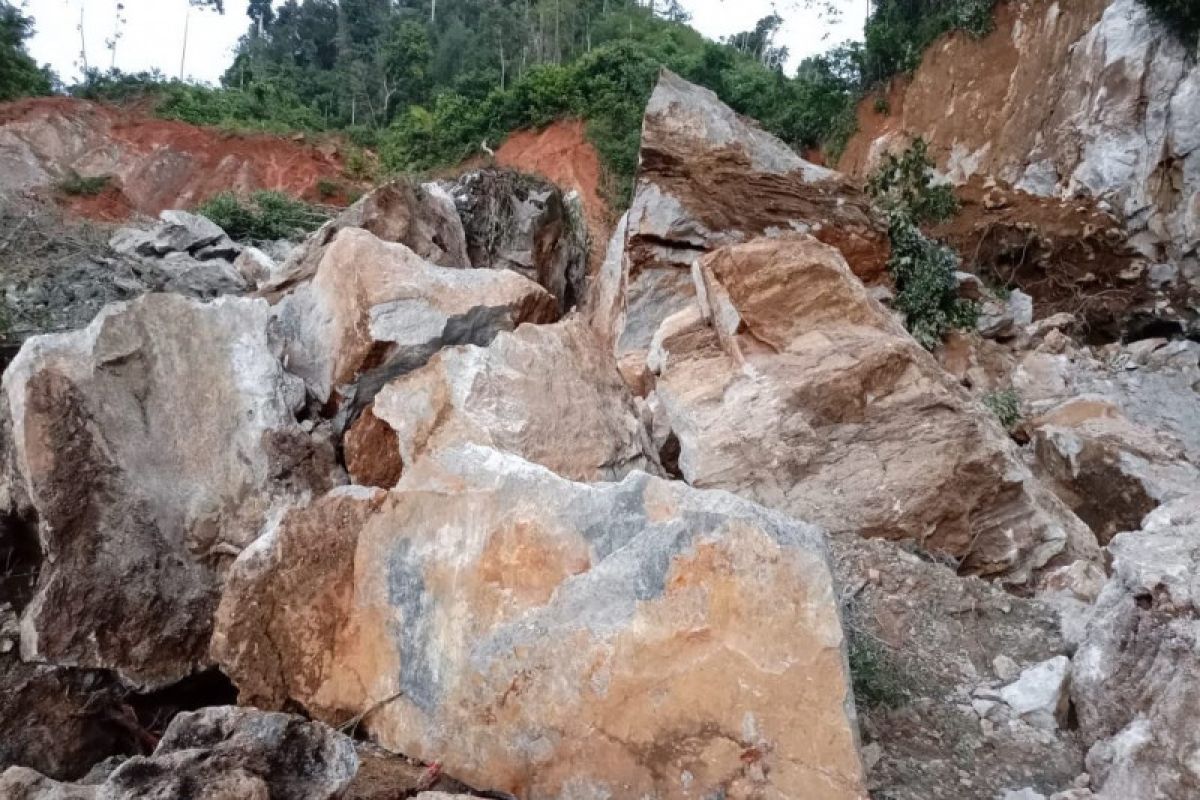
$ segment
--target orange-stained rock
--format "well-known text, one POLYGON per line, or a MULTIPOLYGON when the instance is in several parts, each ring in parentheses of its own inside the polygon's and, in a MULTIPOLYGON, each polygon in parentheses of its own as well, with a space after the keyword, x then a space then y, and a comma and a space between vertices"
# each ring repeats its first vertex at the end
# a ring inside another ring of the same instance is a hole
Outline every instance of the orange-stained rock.
POLYGON ((305 379, 310 391, 322 402, 344 400, 365 405, 386 380, 422 365, 441 347, 457 344, 486 344, 501 330, 511 330, 523 322, 551 322, 557 317, 557 300, 538 285, 510 271, 459 269, 434 266, 402 244, 386 242, 365 230, 351 227, 339 231, 323 252, 312 279, 296 287, 281 301, 278 314, 287 338, 287 367, 305 379))
POLYGON ((320 719, 338 723, 363 712, 362 728, 389 749, 441 764, 447 774, 531 800, 568 797, 692 797, 865 799, 838 607, 821 532, 729 494, 696 490, 635 472, 619 484, 577 485, 516 457, 468 445, 423 460, 392 491, 340 488, 306 510, 292 513, 236 565, 219 613, 213 653, 242 691, 241 701, 273 707, 295 700, 320 719))
POLYGON ((374 415, 373 405, 367 407, 347 431, 343 441, 343 448, 346 467, 353 483, 365 486, 391 488, 399 479, 403 469, 398 438, 394 429, 374 415))
POLYGON ((688 325, 673 316, 650 352, 660 373, 656 389, 666 421, 681 444, 680 468, 686 480, 697 487, 727 489, 820 524, 832 532, 917 541, 926 549, 951 558, 964 570, 1022 583, 1054 557, 1097 558, 1097 546, 1086 527, 1029 473, 1015 447, 988 412, 946 373, 866 291, 837 250, 808 237, 761 239, 719 250, 703 258, 696 271, 701 314, 688 325))
POLYGON ((525 325, 511 333, 500 333, 487 348, 468 346, 443 349, 425 366, 386 385, 376 397, 373 415, 394 430, 401 462, 411 464, 430 453, 462 443, 475 443, 513 453, 574 480, 616 480, 637 468, 657 474, 659 468, 648 434, 611 353, 604 348, 583 320, 575 318, 552 325, 525 325))
POLYGON ((645 349, 659 322, 691 301, 692 285, 686 270, 703 253, 758 236, 801 231, 841 248, 857 275, 868 281, 882 276, 889 253, 886 227, 876 216, 863 192, 837 172, 809 163, 782 142, 723 105, 713 92, 689 83, 664 69, 646 107, 636 188, 628 217, 627 249, 628 261, 627 314, 619 334, 621 352, 645 349))

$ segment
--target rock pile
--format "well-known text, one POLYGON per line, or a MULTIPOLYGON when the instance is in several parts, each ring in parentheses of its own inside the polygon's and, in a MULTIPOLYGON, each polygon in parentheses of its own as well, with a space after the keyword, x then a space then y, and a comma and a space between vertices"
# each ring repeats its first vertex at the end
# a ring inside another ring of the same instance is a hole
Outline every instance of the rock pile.
POLYGON ((24 726, 0 745, 0 796, 18 798, 375 798, 459 792, 518 798, 931 798, 1191 796, 1197 791, 1196 738, 1186 716, 1200 693, 1196 615, 1199 347, 1168 341, 1089 347, 1070 338, 1073 316, 1042 318, 1028 296, 1011 300, 985 331, 958 332, 934 355, 921 348, 863 280, 885 282, 885 235, 864 196, 841 175, 805 162, 702 91, 665 72, 648 107, 635 203, 589 283, 554 190, 526 183, 514 200, 492 172, 446 186, 394 183, 366 196, 278 263, 233 245, 202 221, 168 213, 156 231, 119 237, 136 258, 220 263, 244 295, 199 299, 187 288, 108 306, 87 328, 31 339, 6 371, 0 396, 0 647, 0 712, 24 726), (994 393, 1009 391, 1012 419, 996 419, 994 393))

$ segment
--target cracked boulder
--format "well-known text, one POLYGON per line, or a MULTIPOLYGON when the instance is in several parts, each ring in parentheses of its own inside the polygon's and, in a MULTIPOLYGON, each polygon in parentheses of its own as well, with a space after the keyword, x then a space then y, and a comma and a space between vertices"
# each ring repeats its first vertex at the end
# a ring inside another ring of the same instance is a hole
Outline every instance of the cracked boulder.
POLYGON ((1098 547, 1086 526, 1032 476, 1015 447, 988 412, 944 371, 867 292, 837 250, 810 237, 760 239, 703 257, 695 271, 700 313, 686 311, 665 323, 649 354, 659 374, 657 388, 661 409, 680 446, 679 467, 685 480, 696 487, 725 489, 826 527, 831 533, 911 540, 967 572, 1022 583, 1053 559, 1098 559, 1098 547))
POLYGON ((644 351, 662 319, 688 305, 694 292, 687 270, 704 253, 758 236, 804 231, 842 250, 856 274, 868 281, 883 274, 889 251, 886 227, 875 215, 867 197, 840 173, 804 161, 790 147, 723 105, 713 92, 692 84, 663 69, 645 111, 637 183, 628 218, 627 248, 628 258, 627 315, 619 332, 619 353, 644 351))
POLYGON ((587 291, 588 234, 578 196, 564 196, 562 190, 546 180, 511 170, 490 168, 466 173, 448 187, 463 223, 470 265, 475 268, 512 270, 541 285, 557 298, 561 314, 584 302, 587 291))
POLYGON ((363 730, 388 749, 438 763, 464 782, 523 797, 799 797, 836 800, 865 798, 842 629, 821 531, 723 492, 703 492, 635 472, 616 484, 576 484, 514 456, 466 445, 420 461, 391 492, 359 487, 339 488, 307 509, 294 511, 236 563, 221 608, 212 653, 240 689, 240 701, 271 709, 296 701, 318 718, 336 724, 361 714, 363 730))
POLYGON ((1191 493, 1200 487, 1200 471, 1187 459, 1182 446, 1167 434, 1130 422, 1111 400, 1099 395, 1084 395, 1064 402, 1028 423, 1039 472, 1048 485, 1091 527, 1102 545, 1119 532, 1137 529, 1144 517, 1162 504, 1191 493))
MULTIPOLYGON (((399 462, 410 465, 426 454, 458 444, 474 443, 513 453, 573 480, 617 480, 635 469, 655 472, 659 469, 649 437, 611 353, 604 350, 584 322, 574 319, 548 326, 525 325, 512 333, 500 333, 487 348, 471 346, 448 348, 435 355, 427 365, 387 385, 376 397, 372 415, 390 426, 392 440, 398 442, 399 462)), ((386 441, 389 432, 380 430, 378 436, 386 441)))
POLYGON ((1086 761, 1096 795, 1105 800, 1133 797, 1186 798, 1200 796, 1200 731, 1194 716, 1200 705, 1200 519, 1200 495, 1193 494, 1153 511, 1140 531, 1119 534, 1107 547, 1113 557, 1112 576, 1098 598, 1073 664, 1072 695, 1082 733, 1091 747, 1086 761))
POLYGON ((263 300, 223 298, 206 305, 172 295, 148 295, 133 303, 108 306, 87 329, 30 339, 3 377, 4 406, 11 420, 10 497, 37 536, 42 568, 21 622, 21 653, 27 661, 115 670, 134 687, 149 688, 174 682, 206 663, 206 647, 223 569, 258 533, 266 519, 315 491, 326 492, 338 479, 332 448, 305 433, 293 417, 305 398, 302 382, 284 372, 268 329, 271 310, 263 300))
POLYGON ((0 796, 12 800, 202 800, 333 800, 342 796, 357 772, 359 762, 352 740, 322 724, 291 715, 228 707, 212 707, 175 716, 152 755, 125 760, 99 784, 60 784, 23 767, 12 768, 0 776, 0 796))
POLYGON ((386 381, 423 365, 442 347, 460 344, 486 345, 501 331, 511 330, 524 322, 551 322, 558 316, 555 299, 538 285, 511 271, 455 269, 433 265, 404 245, 385 241, 365 229, 342 229, 325 248, 312 279, 294 288, 279 304, 278 315, 287 339, 286 360, 288 369, 303 378, 310 392, 333 412, 346 405, 364 407, 386 381))

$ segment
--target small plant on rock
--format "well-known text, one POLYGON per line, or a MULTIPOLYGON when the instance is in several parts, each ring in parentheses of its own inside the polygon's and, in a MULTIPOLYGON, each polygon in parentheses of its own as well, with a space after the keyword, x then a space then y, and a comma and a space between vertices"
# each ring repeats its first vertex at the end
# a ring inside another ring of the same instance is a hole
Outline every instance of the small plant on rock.
POLYGON ((848 649, 848 658, 853 690, 856 702, 866 708, 884 707, 895 708, 903 704, 907 696, 902 674, 893 656, 883 644, 862 631, 851 631, 848 649))
POLYGON ((899 211, 916 223, 945 221, 958 212, 959 205, 949 184, 934 184, 933 164, 928 154, 928 146, 922 138, 916 138, 904 153, 898 157, 893 154, 887 155, 883 163, 869 179, 867 188, 878 206, 889 212, 899 211))
POLYGON ((946 332, 954 328, 974 328, 978 319, 979 308, 975 303, 959 298, 955 275, 959 262, 954 250, 925 236, 916 225, 902 213, 892 212, 889 230, 892 250, 888 266, 896 285, 895 307, 905 315, 906 326, 914 338, 928 350, 937 347, 946 332))
POLYGON ((58 189, 65 194, 72 196, 98 196, 108 188, 112 182, 112 177, 107 175, 87 177, 82 176, 73 171, 68 177, 59 182, 58 189))
POLYGON ((1015 390, 1011 388, 987 394, 983 402, 995 415, 1007 431, 1013 429, 1021 419, 1020 400, 1015 390))
POLYGON ((328 214, 318 208, 278 192, 260 191, 252 194, 247 198, 241 198, 232 193, 219 194, 202 204, 197 211, 221 227, 235 240, 269 240, 298 237, 317 228, 328 219, 328 214))

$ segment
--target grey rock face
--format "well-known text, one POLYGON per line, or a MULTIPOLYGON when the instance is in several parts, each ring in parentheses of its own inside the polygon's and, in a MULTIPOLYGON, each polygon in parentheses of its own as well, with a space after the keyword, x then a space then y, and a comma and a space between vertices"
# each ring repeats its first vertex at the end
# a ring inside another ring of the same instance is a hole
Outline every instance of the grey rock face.
POLYGON ((266 301, 224 297, 207 305, 173 295, 149 295, 129 304, 110 306, 85 330, 30 339, 3 377, 4 407, 11 420, 13 500, 16 513, 35 524, 43 561, 34 597, 22 615, 22 657, 56 664, 115 669, 134 686, 153 687, 176 681, 206 662, 205 651, 222 568, 255 537, 266 520, 281 509, 339 481, 331 446, 318 444, 297 425, 294 415, 305 399, 302 382, 284 372, 268 330, 271 311, 266 301))
POLYGON ((342 796, 359 767, 353 740, 321 724, 291 715, 228 707, 214 707, 175 716, 151 757, 132 757, 114 770, 103 783, 95 786, 59 784, 23 768, 12 768, 0 777, 0 795, 8 800, 268 800, 331 800, 342 796))

